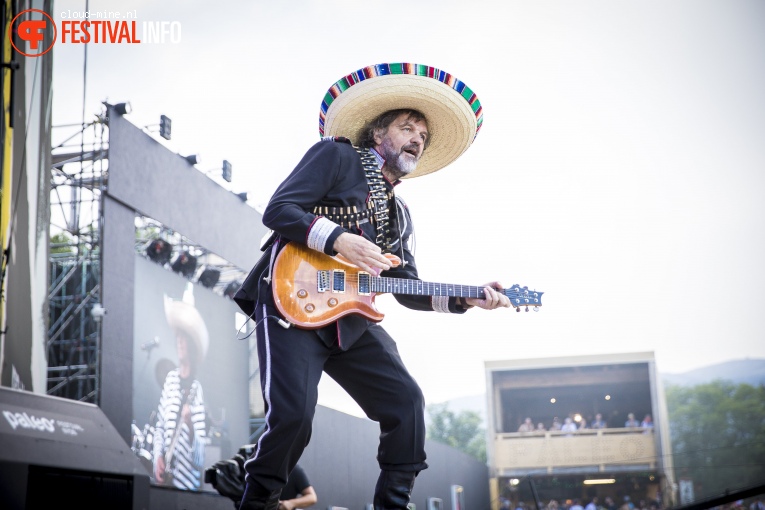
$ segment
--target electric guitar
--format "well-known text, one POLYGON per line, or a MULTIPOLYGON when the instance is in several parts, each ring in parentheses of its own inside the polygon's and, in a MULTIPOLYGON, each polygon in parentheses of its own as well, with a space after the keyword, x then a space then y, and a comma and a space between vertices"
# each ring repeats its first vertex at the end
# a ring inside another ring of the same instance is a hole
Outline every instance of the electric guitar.
MULTIPOLYGON (((377 310, 374 303, 376 295, 383 293, 474 298, 484 299, 484 287, 425 282, 418 280, 399 278, 378 277, 360 269, 341 256, 332 257, 297 243, 292 242, 287 244, 277 256, 272 271, 272 288, 276 306, 289 322, 302 329, 317 329, 350 314, 358 314, 374 322, 380 322, 385 316, 377 310)), ((531 291, 526 287, 514 286, 498 291, 508 297, 516 310, 540 307, 543 292, 531 291)), ((400 264, 400 259, 394 255, 385 254, 394 267, 400 264)))

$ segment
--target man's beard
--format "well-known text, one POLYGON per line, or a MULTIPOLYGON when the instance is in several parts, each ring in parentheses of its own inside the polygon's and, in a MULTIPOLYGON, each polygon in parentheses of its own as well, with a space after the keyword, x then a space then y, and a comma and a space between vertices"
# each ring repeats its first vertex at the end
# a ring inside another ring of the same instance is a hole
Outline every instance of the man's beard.
POLYGON ((382 151, 382 155, 385 160, 385 164, 392 173, 400 177, 408 175, 415 170, 419 158, 414 159, 411 154, 405 152, 406 146, 402 147, 401 151, 396 151, 391 144, 390 140, 386 138, 382 142, 381 147, 382 151))

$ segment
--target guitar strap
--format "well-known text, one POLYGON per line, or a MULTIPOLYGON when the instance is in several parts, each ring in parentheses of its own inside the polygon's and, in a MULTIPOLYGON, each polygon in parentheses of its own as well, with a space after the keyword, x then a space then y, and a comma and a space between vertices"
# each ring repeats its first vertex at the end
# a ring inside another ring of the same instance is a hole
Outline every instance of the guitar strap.
POLYGON ((369 200, 367 204, 367 209, 372 211, 372 216, 373 224, 376 229, 376 236, 375 243, 382 248, 384 252, 392 252, 392 244, 390 222, 390 204, 393 203, 393 193, 386 190, 382 173, 378 165, 376 158, 369 148, 353 147, 359 153, 366 177, 369 190, 369 200))

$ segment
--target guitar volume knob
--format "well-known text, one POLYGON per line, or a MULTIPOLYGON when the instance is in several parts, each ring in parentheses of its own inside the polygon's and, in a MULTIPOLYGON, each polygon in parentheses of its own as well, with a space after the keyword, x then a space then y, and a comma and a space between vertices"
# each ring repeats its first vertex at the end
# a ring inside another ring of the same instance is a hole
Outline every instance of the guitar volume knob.
POLYGON ((308 293, 305 289, 301 289, 297 291, 297 297, 302 298, 303 298, 307 297, 308 293))
POLYGON ((309 303, 308 303, 304 308, 306 312, 310 313, 314 311, 315 310, 315 306, 313 304, 309 303))

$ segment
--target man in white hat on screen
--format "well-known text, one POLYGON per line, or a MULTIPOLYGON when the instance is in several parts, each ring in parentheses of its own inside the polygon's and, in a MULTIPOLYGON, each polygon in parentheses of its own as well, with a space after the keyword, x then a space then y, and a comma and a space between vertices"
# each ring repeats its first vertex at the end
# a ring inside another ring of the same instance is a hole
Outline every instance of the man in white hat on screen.
POLYGON ((234 298, 246 314, 255 318, 262 390, 266 407, 266 428, 245 466, 247 485, 240 509, 277 509, 280 491, 309 441, 322 371, 335 379, 381 429, 377 460, 381 470, 373 498, 375 509, 406 509, 417 473, 426 468, 424 402, 421 390, 404 365, 394 341, 378 323, 380 317, 342 311, 338 301, 346 296, 342 274, 319 271, 312 284, 298 290, 295 297, 281 298, 271 271, 281 263, 277 255, 287 247, 311 254, 307 257, 341 256, 360 272, 348 277, 348 285, 358 286, 358 295, 375 293, 365 287, 367 281, 405 281, 408 291, 394 294, 398 302, 411 309, 459 314, 474 306, 487 309, 512 306, 497 281, 478 288, 472 298, 422 291, 412 248, 414 231, 407 205, 393 192, 403 179, 417 177, 445 168, 470 146, 482 125, 482 108, 476 96, 465 84, 448 73, 429 66, 403 63, 368 66, 342 78, 327 91, 321 106, 319 131, 323 139, 312 147, 274 193, 263 215, 263 223, 274 232, 273 242, 234 298), (328 319, 314 319, 319 309, 327 308, 328 319), (289 308, 305 316, 304 322, 288 313, 289 308), (322 289, 322 274, 327 276, 330 288, 322 289), (321 292, 315 300, 308 294, 321 292))
POLYGON ((154 468, 154 481, 159 484, 190 490, 200 490, 204 466, 204 452, 206 441, 206 413, 202 388, 197 378, 200 365, 205 358, 209 344, 209 334, 203 318, 195 307, 193 295, 193 284, 188 282, 182 300, 173 300, 166 296, 164 300, 166 320, 174 331, 179 361, 178 367, 170 370, 165 379, 158 407, 153 456, 154 468))

